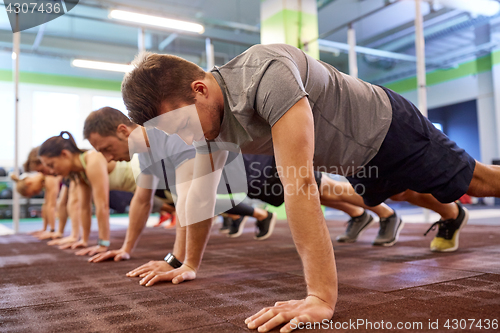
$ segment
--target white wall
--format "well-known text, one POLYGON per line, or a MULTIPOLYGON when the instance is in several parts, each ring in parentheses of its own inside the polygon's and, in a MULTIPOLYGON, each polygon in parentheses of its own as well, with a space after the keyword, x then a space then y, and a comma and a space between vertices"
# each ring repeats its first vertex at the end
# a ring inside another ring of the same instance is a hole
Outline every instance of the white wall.
MULTIPOLYGON (((120 109, 123 113, 125 110, 121 98, 121 93, 119 92, 79 88, 32 84, 20 84, 19 114, 19 165, 23 164, 30 150, 36 145, 43 142, 37 142, 36 137, 41 137, 46 132, 46 138, 59 134, 61 130, 69 130, 74 136, 80 148, 91 148, 89 142, 83 139, 83 123, 88 114, 95 109, 105 106, 110 106, 120 109), (66 102, 59 97, 66 97, 66 95, 56 95, 59 94, 72 94, 66 102), (35 104, 36 100, 46 100, 45 105, 35 104), (77 101, 73 105, 71 101, 77 101), (68 115, 63 113, 67 110, 68 115), (46 94, 53 93, 53 95, 46 94)), ((8 168, 14 166, 14 88, 12 82, 0 82, 0 166, 8 168)))

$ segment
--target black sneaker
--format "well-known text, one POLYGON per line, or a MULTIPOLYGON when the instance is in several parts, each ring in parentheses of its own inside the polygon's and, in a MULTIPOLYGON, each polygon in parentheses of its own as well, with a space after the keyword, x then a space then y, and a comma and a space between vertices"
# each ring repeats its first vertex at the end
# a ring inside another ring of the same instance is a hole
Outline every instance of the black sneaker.
POLYGON ((364 232, 374 221, 373 217, 364 210, 363 214, 357 217, 352 217, 347 223, 347 228, 344 234, 340 235, 336 237, 337 242, 343 242, 348 243, 355 242, 362 232, 364 232))
POLYGON ((372 245, 389 246, 393 246, 397 242, 400 232, 405 224, 394 211, 394 214, 387 218, 381 218, 379 224, 380 222, 380 227, 379 232, 372 245))
POLYGON ((221 228, 220 227, 219 232, 225 234, 229 233, 230 229, 230 226, 232 222, 232 219, 228 217, 223 216, 223 222, 221 228))
POLYGON ((440 220, 434 223, 427 231, 424 236, 428 234, 432 230, 439 226, 438 233, 432 241, 430 247, 431 251, 436 252, 452 252, 457 250, 459 245, 459 235, 460 231, 467 223, 469 217, 468 210, 461 205, 458 201, 457 204, 459 211, 458 217, 456 219, 440 220))
POLYGON ((242 234, 244 227, 245 224, 248 218, 247 216, 242 216, 239 218, 234 220, 230 219, 231 220, 231 224, 229 230, 228 237, 230 237, 234 238, 238 237, 242 234))
POLYGON ((270 237, 273 233, 277 218, 276 213, 272 213, 268 211, 268 215, 265 219, 256 222, 256 226, 258 230, 258 231, 254 237, 255 239, 260 240, 264 240, 270 237))

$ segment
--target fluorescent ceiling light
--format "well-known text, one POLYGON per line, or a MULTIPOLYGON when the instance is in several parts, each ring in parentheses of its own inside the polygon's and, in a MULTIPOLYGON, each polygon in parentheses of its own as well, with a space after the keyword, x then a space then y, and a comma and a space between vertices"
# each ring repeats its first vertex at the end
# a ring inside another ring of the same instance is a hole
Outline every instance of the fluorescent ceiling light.
POLYGON ((74 59, 71 64, 76 67, 103 70, 119 72, 125 72, 125 73, 129 72, 133 69, 133 65, 113 63, 94 61, 78 59, 74 59))
POLYGON ((445 7, 457 9, 469 12, 476 15, 493 16, 497 14, 500 10, 500 2, 493 0, 436 0, 435 3, 439 4, 445 7))
POLYGON ((200 34, 204 32, 204 27, 200 24, 165 18, 156 16, 141 14, 119 10, 112 10, 109 16, 115 19, 137 23, 144 25, 149 25, 161 27, 178 30, 200 33, 200 34))

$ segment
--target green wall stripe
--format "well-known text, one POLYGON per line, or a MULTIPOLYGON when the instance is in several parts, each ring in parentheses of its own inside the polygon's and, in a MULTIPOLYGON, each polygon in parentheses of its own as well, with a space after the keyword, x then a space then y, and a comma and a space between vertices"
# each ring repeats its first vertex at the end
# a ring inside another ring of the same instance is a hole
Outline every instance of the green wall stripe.
MULTIPOLYGON (((431 86, 460 78, 478 74, 479 73, 490 71, 492 67, 500 63, 500 49, 485 56, 461 64, 454 68, 448 69, 439 69, 426 74, 427 86, 431 86)), ((388 88, 393 90, 399 93, 416 90, 417 88, 417 77, 411 77, 404 79, 391 82, 384 85, 388 88)))
MULTIPOLYGON (((318 16, 312 14, 288 9, 284 9, 261 22, 261 40, 265 40, 264 35, 271 35, 274 43, 285 43, 299 48, 299 21, 302 26, 301 30, 302 40, 310 40, 318 36, 318 16)), ((304 51, 311 56, 319 60, 319 45, 317 41, 314 42, 309 44, 308 49, 304 51)))
MULTIPOLYGON (((277 207, 270 205, 268 205, 264 208, 269 211, 277 214, 277 219, 282 220, 288 219, 287 218, 285 204, 283 204, 277 207)), ((325 212, 325 206, 321 206, 321 208, 324 215, 325 212)))
MULTIPOLYGON (((81 77, 59 75, 31 72, 21 72, 19 77, 20 83, 24 83, 48 85, 59 86, 83 88, 114 91, 120 91, 121 85, 121 81, 96 79, 81 77)), ((8 70, 0 70, 0 81, 5 81, 12 82, 12 71, 8 70)))

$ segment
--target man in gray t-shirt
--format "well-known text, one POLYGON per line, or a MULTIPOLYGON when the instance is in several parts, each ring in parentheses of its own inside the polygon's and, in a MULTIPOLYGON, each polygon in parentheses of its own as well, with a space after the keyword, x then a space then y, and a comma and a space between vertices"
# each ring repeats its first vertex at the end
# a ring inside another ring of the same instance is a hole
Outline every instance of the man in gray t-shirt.
MULTIPOLYGON (((209 209, 213 204, 211 186, 221 174, 227 155, 236 145, 245 154, 274 154, 282 182, 286 189, 285 198, 289 225, 303 265, 309 295, 303 300, 277 303, 272 309, 264 309, 245 321, 250 329, 259 328, 264 331, 286 322, 283 331, 292 331, 300 321, 319 321, 332 318, 337 297, 337 278, 332 245, 321 210, 312 168, 347 176, 351 183, 367 186, 363 198, 366 204, 374 205, 402 192, 417 196, 422 204, 454 210, 449 219, 437 222, 439 231, 431 246, 438 250, 453 251, 458 245, 458 233, 467 220, 467 211, 450 202, 466 193, 476 196, 500 196, 500 168, 478 163, 440 132, 410 103, 394 92, 351 77, 289 45, 255 45, 223 66, 207 73, 195 64, 175 56, 146 53, 134 60, 135 68, 125 76, 122 86, 122 94, 131 119, 138 124, 156 127, 169 134, 177 133, 188 145, 194 142, 197 149, 193 182, 189 189, 190 206, 186 210, 191 214, 200 209, 209 209), (214 179, 206 176, 211 171, 214 179)), ((165 279, 177 283, 195 278, 208 237, 211 219, 207 219, 188 229, 187 249, 190 253, 183 266, 169 273, 165 279)))
MULTIPOLYGON (((187 161, 195 157, 195 152, 192 146, 186 144, 179 136, 175 135, 168 136, 162 131, 153 128, 146 130, 150 149, 146 152, 142 152, 138 154, 140 169, 140 173, 144 175, 154 175, 158 180, 158 184, 156 184, 156 189, 160 189, 167 190, 176 196, 175 181, 175 170, 187 161)), ((139 187, 142 184, 138 183, 139 187)))
MULTIPOLYGON (((139 156, 139 169, 133 169, 137 187, 130 205, 129 224, 123 246, 117 250, 113 250, 93 256, 89 261, 98 262, 110 259, 116 261, 129 259, 133 250, 148 219, 151 208, 152 199, 157 188, 175 191, 181 203, 186 202, 182 184, 191 179, 195 154, 193 147, 185 144, 177 135, 166 137, 163 132, 154 129, 147 131, 133 123, 120 111, 109 107, 108 107, 91 112, 84 123, 84 136, 92 144, 94 148, 102 153, 108 161, 129 161, 136 152, 139 156), (150 147, 162 147, 162 150, 150 147), (160 151, 162 155, 158 155, 160 151)), ((185 249, 185 242, 183 237, 176 237, 173 249, 173 255, 183 261, 185 249)), ((154 269, 169 268, 168 264, 163 261, 150 262, 154 269)), ((184 229, 178 224, 176 228, 178 233, 182 233, 184 229)), ((181 211, 183 207, 176 207, 181 211)))
POLYGON ((327 64, 317 61, 298 49, 284 44, 256 46, 235 58, 229 63, 219 68, 214 68, 211 72, 223 92, 225 100, 224 113, 219 135, 214 141, 238 143, 244 153, 274 154, 271 136, 271 128, 293 105, 306 96, 312 112, 315 136, 314 166, 323 168, 327 173, 350 175, 358 168, 364 165, 375 156, 390 126, 392 114, 391 104, 383 89, 344 74, 327 64))

